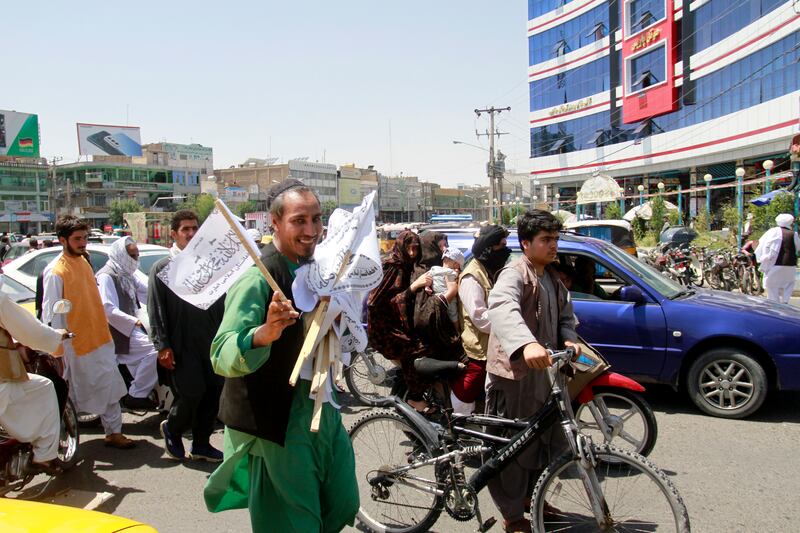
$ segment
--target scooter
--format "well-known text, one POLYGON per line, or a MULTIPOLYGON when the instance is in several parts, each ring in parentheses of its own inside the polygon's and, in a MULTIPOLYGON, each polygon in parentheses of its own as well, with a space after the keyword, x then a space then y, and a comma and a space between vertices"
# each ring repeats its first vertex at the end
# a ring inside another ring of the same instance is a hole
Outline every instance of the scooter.
MULTIPOLYGON (((40 375, 51 380, 55 386, 61 418, 61 429, 57 457, 53 463, 62 471, 71 468, 78 461, 77 451, 80 438, 77 413, 69 397, 69 387, 63 376, 64 370, 63 361, 46 353, 30 350, 26 367, 28 372, 40 375)), ((0 497, 12 492, 19 492, 41 471, 32 464, 33 452, 31 444, 18 441, 7 434, 0 425, 0 497)), ((36 498, 44 492, 54 478, 51 476, 47 483, 33 494, 25 495, 25 499, 36 498)), ((61 313, 68 313, 70 305, 66 299, 55 303, 56 309, 60 309, 61 313)))

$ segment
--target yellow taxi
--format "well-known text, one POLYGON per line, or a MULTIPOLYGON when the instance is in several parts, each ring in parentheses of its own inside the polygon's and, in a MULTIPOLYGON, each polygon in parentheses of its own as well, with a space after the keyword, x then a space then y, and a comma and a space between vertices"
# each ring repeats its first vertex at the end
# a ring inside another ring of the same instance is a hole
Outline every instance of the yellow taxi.
POLYGON ((7 533, 112 533, 124 531, 126 533, 157 533, 156 529, 140 522, 96 511, 92 511, 59 505, 28 501, 0 498, 0 531, 7 533))

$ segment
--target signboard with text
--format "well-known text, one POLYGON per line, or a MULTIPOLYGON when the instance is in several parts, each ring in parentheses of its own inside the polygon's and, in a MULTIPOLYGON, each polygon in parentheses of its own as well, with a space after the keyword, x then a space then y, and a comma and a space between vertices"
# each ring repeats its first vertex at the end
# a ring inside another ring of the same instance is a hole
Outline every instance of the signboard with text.
POLYGON ((677 91, 675 84, 675 64, 678 60, 675 47, 676 25, 674 19, 674 2, 670 0, 658 0, 648 7, 640 0, 624 0, 622 28, 623 33, 622 48, 623 100, 622 112, 623 122, 628 124, 638 122, 676 110, 678 106, 677 91))

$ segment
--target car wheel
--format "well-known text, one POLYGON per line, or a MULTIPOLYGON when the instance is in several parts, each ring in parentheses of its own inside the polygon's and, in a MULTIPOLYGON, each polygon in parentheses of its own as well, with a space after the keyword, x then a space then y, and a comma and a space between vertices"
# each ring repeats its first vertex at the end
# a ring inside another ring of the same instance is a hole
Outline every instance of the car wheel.
POLYGON ((687 378, 687 387, 690 397, 700 410, 710 415, 725 418, 744 418, 756 411, 763 403, 769 390, 765 371, 756 359, 743 350, 735 348, 717 348, 705 352, 691 365, 687 378))

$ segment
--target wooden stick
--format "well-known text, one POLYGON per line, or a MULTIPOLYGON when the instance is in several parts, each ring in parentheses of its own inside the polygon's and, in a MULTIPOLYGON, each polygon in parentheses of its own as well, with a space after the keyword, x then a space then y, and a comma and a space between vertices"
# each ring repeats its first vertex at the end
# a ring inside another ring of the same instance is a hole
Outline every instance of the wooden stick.
MULTIPOLYGON (((320 339, 321 334, 326 333, 321 331, 321 327, 329 305, 329 299, 325 300, 320 300, 311 325, 309 329, 294 368, 290 376, 290 385, 295 386, 301 369, 305 361, 312 352, 317 343, 320 339)), ((334 281, 334 284, 339 280, 346 270, 352 252, 348 250, 343 259, 334 281)))
POLYGON ((227 206, 219 199, 215 199, 215 205, 226 220, 231 228, 233 230, 255 264, 266 280, 271 289, 278 294, 280 299, 285 301, 287 299, 275 280, 266 268, 260 258, 251 247, 246 244, 248 237, 241 232, 238 225, 232 218, 227 206))
POLYGON ((312 432, 318 432, 320 426, 323 407, 326 382, 327 382, 330 364, 329 353, 333 349, 333 345, 336 341, 335 336, 330 330, 326 338, 328 343, 322 342, 322 354, 321 361, 322 367, 319 379, 319 388, 316 394, 313 414, 310 428, 312 432))

